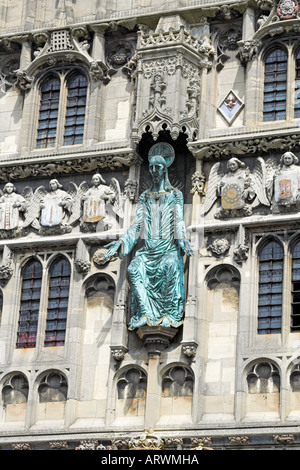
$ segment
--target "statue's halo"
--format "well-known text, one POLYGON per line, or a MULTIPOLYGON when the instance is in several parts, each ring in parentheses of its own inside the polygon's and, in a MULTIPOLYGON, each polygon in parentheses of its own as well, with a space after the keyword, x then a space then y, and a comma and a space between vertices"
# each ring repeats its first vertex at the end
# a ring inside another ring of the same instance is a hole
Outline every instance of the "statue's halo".
POLYGON ((148 155, 149 162, 151 158, 155 156, 162 156, 166 161, 167 167, 169 167, 173 162, 175 158, 175 152, 173 147, 169 144, 164 142, 160 142, 153 145, 150 149, 148 155))

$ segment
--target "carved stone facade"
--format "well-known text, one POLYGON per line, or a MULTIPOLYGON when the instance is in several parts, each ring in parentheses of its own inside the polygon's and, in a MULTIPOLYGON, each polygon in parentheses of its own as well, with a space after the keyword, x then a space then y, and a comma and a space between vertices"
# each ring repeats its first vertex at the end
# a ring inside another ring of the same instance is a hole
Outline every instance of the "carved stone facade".
POLYGON ((299 353, 300 243, 299 211, 300 191, 299 79, 300 75, 299 0, 241 0, 234 2, 179 0, 68 1, 24 0, 0 0, 0 446, 0 450, 121 450, 300 449, 300 357, 299 353), (184 221, 195 256, 184 260, 185 298, 183 322, 178 328, 159 326, 129 330, 131 291, 127 270, 132 257, 112 256, 106 259, 107 245, 123 236, 135 217, 139 195, 151 186, 148 170, 149 159, 161 154, 167 162, 170 184, 182 192, 184 200, 184 221), (271 75, 273 64, 280 66, 281 74, 271 75))

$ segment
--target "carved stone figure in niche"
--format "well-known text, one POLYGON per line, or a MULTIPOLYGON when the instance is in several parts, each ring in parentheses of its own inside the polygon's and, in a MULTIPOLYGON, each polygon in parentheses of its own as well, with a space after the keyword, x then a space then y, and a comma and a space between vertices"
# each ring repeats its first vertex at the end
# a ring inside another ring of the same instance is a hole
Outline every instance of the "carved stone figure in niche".
POLYGON ((150 110, 156 109, 159 111, 166 102, 166 98, 164 94, 164 92, 166 88, 166 83, 163 76, 163 73, 157 72, 154 76, 152 82, 150 86, 150 91, 149 106, 150 110))
POLYGON ((265 181, 266 180, 265 171, 265 165, 263 159, 258 157, 253 173, 251 173, 249 168, 237 158, 233 157, 227 162, 227 173, 220 172, 221 163, 219 162, 213 165, 210 172, 205 202, 204 203, 204 214, 208 213, 217 199, 219 198, 222 206, 216 210, 215 218, 248 216, 252 214, 254 208, 260 205, 270 206, 270 203, 267 197, 265 181))
POLYGON ((144 246, 137 252, 128 269, 131 287, 131 317, 129 325, 130 330, 146 325, 151 326, 161 325, 165 327, 177 327, 181 325, 185 301, 183 263, 182 258, 184 254, 191 256, 193 252, 190 242, 186 239, 183 212, 183 196, 180 190, 173 188, 169 181, 166 160, 161 156, 154 156, 149 159, 149 170, 152 177, 152 186, 141 194, 138 201, 135 218, 131 226, 120 239, 105 246, 108 250, 104 257, 108 258, 118 253, 120 257, 129 255, 139 238, 144 238, 144 246))
POLYGON ((67 221, 71 212, 72 208, 72 199, 69 193, 68 193, 62 189, 62 185, 56 179, 52 179, 49 183, 49 188, 50 190, 40 202, 41 214, 40 222, 42 226, 46 227, 50 227, 61 224, 67 221))
POLYGON ((97 173, 92 176, 92 187, 87 190, 82 197, 83 210, 82 221, 83 221, 81 226, 83 230, 96 230, 96 228, 102 230, 110 230, 113 226, 113 213, 119 217, 123 218, 122 197, 119 182, 114 178, 112 178, 110 186, 107 185, 101 174, 97 173))
POLYGON ((49 192, 42 186, 38 187, 34 192, 30 187, 25 187, 23 194, 27 202, 27 206, 23 228, 32 227, 40 231, 41 234, 57 234, 69 232, 71 231, 71 226, 74 222, 73 207, 73 203, 72 190, 74 193, 74 184, 70 183, 68 192, 62 189, 62 185, 55 178, 49 181, 49 192))
POLYGON ((26 201, 23 196, 17 194, 15 186, 11 183, 7 183, 4 187, 2 196, 0 198, 0 235, 2 231, 10 231, 14 230, 18 228, 20 224, 19 215, 25 211, 26 207, 26 201))
POLYGON ((299 160, 292 152, 285 152, 282 156, 280 160, 280 169, 278 173, 274 179, 274 199, 277 204, 287 206, 285 205, 295 204, 300 201, 300 196, 299 192, 300 188, 300 169, 297 165, 299 160))

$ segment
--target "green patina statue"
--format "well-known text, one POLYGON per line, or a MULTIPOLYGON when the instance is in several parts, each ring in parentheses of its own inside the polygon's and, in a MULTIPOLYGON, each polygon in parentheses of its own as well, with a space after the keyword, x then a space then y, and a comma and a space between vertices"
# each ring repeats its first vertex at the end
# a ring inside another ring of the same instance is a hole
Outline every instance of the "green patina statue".
POLYGON ((153 156, 149 161, 149 171, 153 180, 151 188, 141 194, 138 201, 135 218, 132 224, 125 234, 117 241, 112 242, 106 245, 107 251, 105 257, 109 258, 117 253, 121 258, 129 254, 137 242, 139 238, 144 239, 144 246, 135 255, 128 268, 129 278, 131 286, 131 316, 129 324, 130 330, 146 325, 151 326, 177 327, 181 325, 184 309, 185 294, 184 290, 183 255, 193 256, 193 252, 190 242, 186 239, 183 212, 183 195, 179 190, 171 186, 169 180, 166 160, 160 156, 153 156))

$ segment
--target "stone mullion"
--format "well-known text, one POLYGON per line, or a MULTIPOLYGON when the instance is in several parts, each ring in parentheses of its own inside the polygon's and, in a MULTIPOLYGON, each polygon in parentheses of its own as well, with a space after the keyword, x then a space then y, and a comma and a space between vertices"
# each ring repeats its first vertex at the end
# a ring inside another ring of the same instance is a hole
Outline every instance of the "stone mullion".
POLYGON ((288 50, 287 74, 286 99, 286 120, 288 121, 294 119, 294 108, 295 86, 295 60, 293 51, 292 47, 289 47, 288 50))
POLYGON ((56 143, 55 147, 62 147, 64 144, 64 133, 66 113, 67 100, 68 96, 68 89, 66 81, 66 75, 61 73, 60 77, 61 83, 60 92, 59 105, 57 125, 56 132, 56 143))
POLYGON ((48 271, 44 265, 43 267, 43 272, 41 289, 40 294, 40 298, 39 313, 37 330, 36 347, 36 355, 39 356, 41 350, 44 346, 45 333, 46 325, 47 310, 48 302, 48 271))

